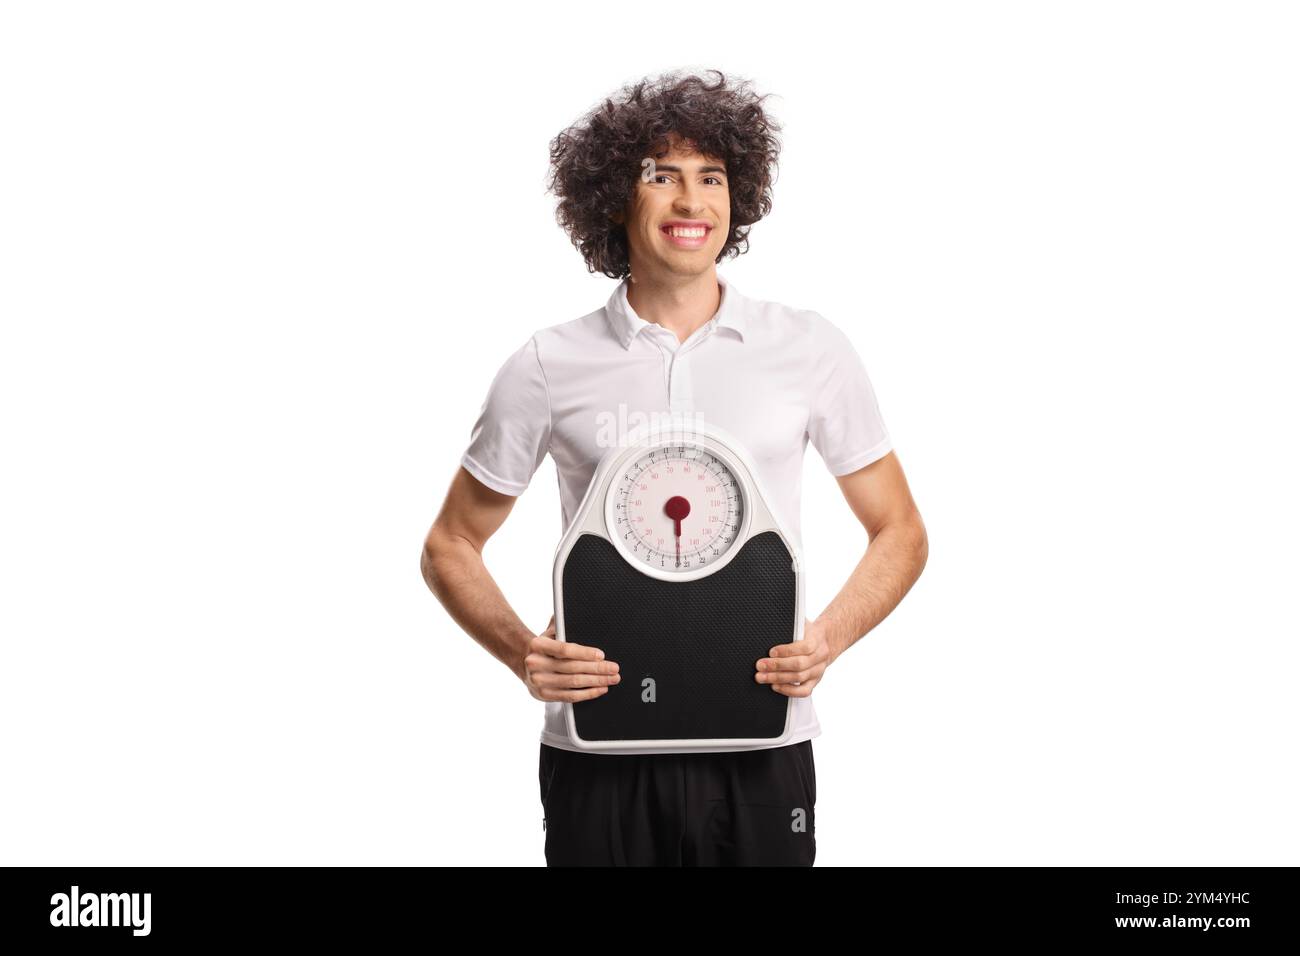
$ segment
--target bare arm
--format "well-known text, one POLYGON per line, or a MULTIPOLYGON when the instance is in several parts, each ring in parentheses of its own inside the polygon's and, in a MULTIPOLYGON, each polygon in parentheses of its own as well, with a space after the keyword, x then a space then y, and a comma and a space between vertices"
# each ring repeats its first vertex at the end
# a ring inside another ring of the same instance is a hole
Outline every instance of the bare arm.
POLYGON ((841 590, 816 621, 824 628, 832 662, 891 613, 919 577, 928 559, 928 536, 897 456, 892 452, 859 470, 837 478, 844 497, 868 534, 868 546, 865 554, 841 590))
POLYGON ((848 503, 868 534, 866 553, 838 594, 817 619, 806 624, 801 640, 773 647, 769 656, 756 661, 756 681, 770 685, 774 691, 790 697, 809 697, 831 663, 893 611, 920 575, 928 558, 928 537, 895 453, 891 452, 880 459, 837 480, 848 503))
POLYGON ((487 487, 461 466, 454 477, 445 500, 426 537, 421 556, 421 570, 426 583, 460 627, 517 675, 536 699, 550 701, 577 701, 599 696, 620 680, 617 662, 604 660, 604 653, 597 648, 557 640, 553 614, 549 627, 539 635, 527 628, 505 598, 483 561, 482 550, 487 540, 502 525, 517 499, 487 487))
POLYGON ((524 679, 524 661, 535 633, 526 626, 510 605, 484 564, 482 550, 487 541, 503 524, 518 499, 487 487, 461 467, 454 476, 445 500, 428 533, 421 555, 421 571, 428 586, 458 625, 520 678, 524 679))

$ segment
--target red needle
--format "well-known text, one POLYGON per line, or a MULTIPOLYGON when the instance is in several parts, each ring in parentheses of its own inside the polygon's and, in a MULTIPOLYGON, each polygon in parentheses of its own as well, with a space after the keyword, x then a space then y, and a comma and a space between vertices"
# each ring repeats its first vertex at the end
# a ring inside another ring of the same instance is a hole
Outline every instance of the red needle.
POLYGON ((673 496, 666 501, 664 508, 665 514, 674 521, 674 531, 676 542, 676 561, 678 567, 681 563, 680 556, 681 522, 690 512, 690 505, 688 500, 681 496, 673 496))

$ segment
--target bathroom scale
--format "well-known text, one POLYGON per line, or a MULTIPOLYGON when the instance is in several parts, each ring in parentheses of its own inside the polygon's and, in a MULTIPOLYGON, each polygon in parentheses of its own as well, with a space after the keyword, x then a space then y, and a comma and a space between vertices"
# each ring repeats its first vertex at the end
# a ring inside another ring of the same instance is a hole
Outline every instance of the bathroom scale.
POLYGON ((599 648, 620 667, 621 681, 593 699, 562 704, 569 737, 578 749, 746 746, 779 746, 791 733, 794 700, 755 680, 756 664, 773 646, 803 639, 803 577, 798 550, 764 494, 749 453, 719 427, 693 419, 688 424, 640 428, 605 453, 556 552, 553 572, 556 638, 599 648))

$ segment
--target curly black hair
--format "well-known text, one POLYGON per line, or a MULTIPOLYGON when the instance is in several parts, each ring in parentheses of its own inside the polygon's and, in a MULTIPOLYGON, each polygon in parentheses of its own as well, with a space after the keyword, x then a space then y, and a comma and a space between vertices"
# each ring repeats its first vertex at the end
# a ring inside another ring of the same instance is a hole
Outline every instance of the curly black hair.
POLYGON ((547 188, 559 198, 555 216, 587 263, 589 271, 620 279, 630 274, 627 228, 611 219, 632 199, 641 171, 641 159, 661 153, 674 133, 702 155, 721 158, 726 165, 730 199, 730 232, 716 262, 748 252, 748 228, 770 213, 779 152, 781 127, 762 107, 769 95, 754 94, 750 81, 729 78, 719 70, 706 70, 718 78, 712 84, 701 76, 674 71, 624 87, 554 138, 550 145, 551 174, 547 188))

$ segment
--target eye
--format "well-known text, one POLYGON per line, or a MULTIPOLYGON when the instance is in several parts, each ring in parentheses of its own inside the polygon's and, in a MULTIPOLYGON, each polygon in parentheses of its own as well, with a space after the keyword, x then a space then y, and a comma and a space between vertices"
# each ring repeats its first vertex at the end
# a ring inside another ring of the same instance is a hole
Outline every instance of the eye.
POLYGON ((667 180, 671 178, 666 174, 657 174, 653 177, 652 181, 662 180, 660 179, 667 180))
POLYGON ((723 181, 717 177, 713 176, 710 176, 706 179, 711 179, 719 185, 724 185, 723 181))

